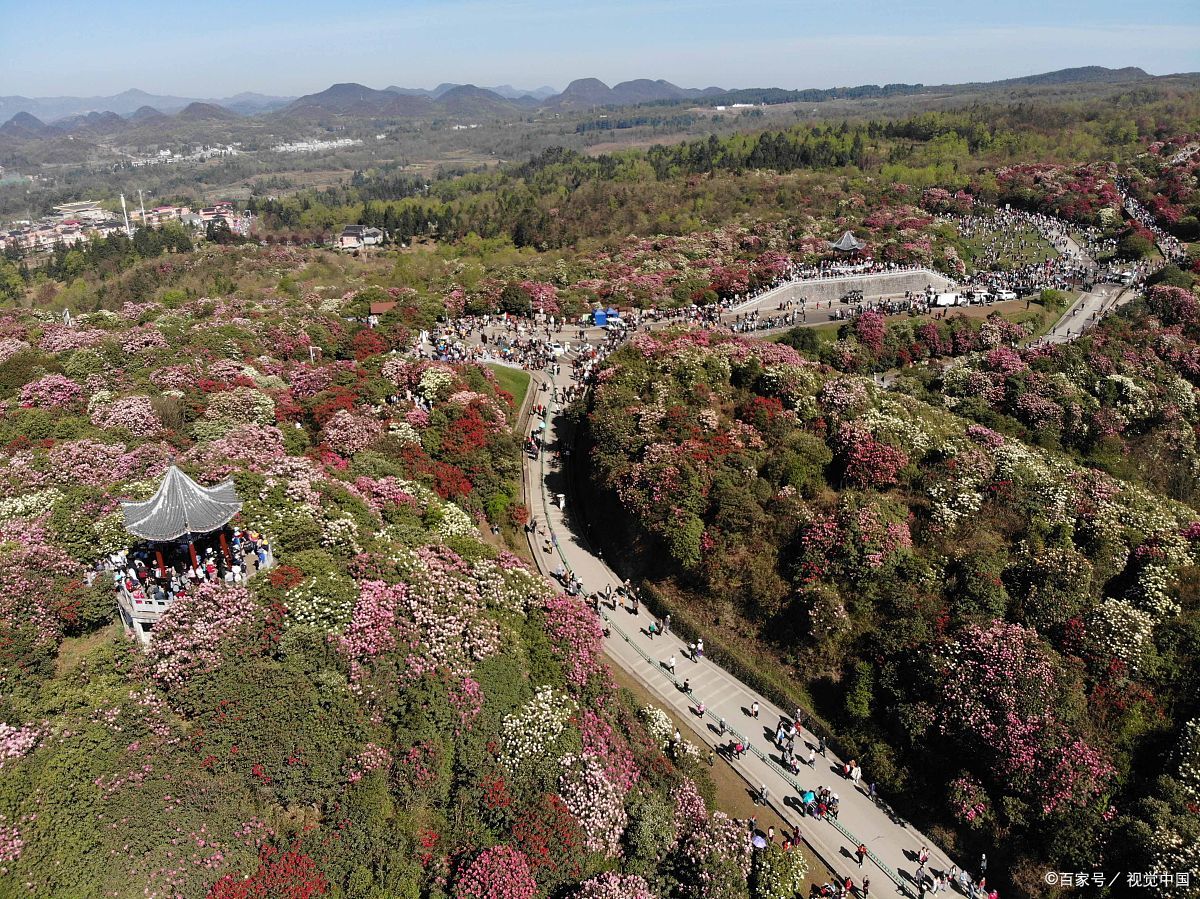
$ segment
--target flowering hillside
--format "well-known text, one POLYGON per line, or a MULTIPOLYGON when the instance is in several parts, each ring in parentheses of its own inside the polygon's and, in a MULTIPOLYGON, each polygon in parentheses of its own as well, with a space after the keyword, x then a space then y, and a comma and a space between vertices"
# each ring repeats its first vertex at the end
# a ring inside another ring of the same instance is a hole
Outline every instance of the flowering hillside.
MULTIPOLYGON (((0 552, 6 574, 0 607, 0 894, 25 896, 344 897, 748 896, 746 833, 706 807, 692 776, 707 780, 690 755, 673 761, 614 687, 600 659, 600 625, 581 600, 562 595, 479 526, 518 517, 518 450, 509 428, 517 410, 487 369, 392 354, 388 336, 340 314, 354 298, 291 297, 269 291, 89 313, 67 326, 48 314, 8 314, 0 322, 0 552), (240 584, 201 583, 172 601, 141 649, 114 625, 113 577, 95 563, 129 544, 116 501, 148 496, 172 460, 204 485, 231 477, 245 505, 235 522, 265 535, 275 563, 240 584), (700 874, 730 871, 718 884, 700 874)), ((753 896, 777 888, 759 878, 753 896)))
POLYGON ((799 691, 810 688, 816 708, 881 788, 954 831, 960 851, 1001 851, 1015 885, 1037 895, 1039 869, 1105 851, 1149 864, 1155 850, 1148 833, 1163 820, 1140 805, 1146 780, 1166 771, 1141 755, 1180 725, 1196 675, 1200 603, 1193 584, 1200 555, 1200 516, 1194 510, 937 408, 805 360, 789 347, 701 331, 639 334, 602 369, 586 419, 597 488, 637 524, 630 545, 683 617, 719 623, 706 636, 735 648, 747 632, 777 648, 777 667, 799 691))
POLYGON ((919 378, 900 382, 908 390, 1023 440, 1067 450, 1086 462, 1124 479, 1148 485, 1160 493, 1195 505, 1200 497, 1200 461, 1196 444, 1196 428, 1200 423, 1197 388, 1200 383, 1200 304, 1193 293, 1161 284, 1075 342, 1021 350, 998 346, 969 354, 942 369, 919 372, 919 378))

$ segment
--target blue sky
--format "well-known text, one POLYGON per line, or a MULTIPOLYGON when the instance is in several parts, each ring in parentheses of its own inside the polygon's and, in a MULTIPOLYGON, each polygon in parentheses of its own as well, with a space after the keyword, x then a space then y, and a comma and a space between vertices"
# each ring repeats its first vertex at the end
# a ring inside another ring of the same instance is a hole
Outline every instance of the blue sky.
POLYGON ((684 85, 816 87, 904 81, 930 84, 1009 77, 1080 65, 1140 66, 1155 74, 1200 70, 1200 1, 1158 0, 1153 4, 1115 0, 961 0, 957 2, 846 0, 606 0, 498 0, 363 0, 339 3, 334 0, 109 0, 105 2, 0 0, 0 95, 100 95, 137 87, 152 92, 217 98, 244 90, 290 95, 316 91, 341 80, 373 85, 432 86, 442 81, 563 87, 573 77, 594 76, 611 83, 635 77, 663 78, 684 85))

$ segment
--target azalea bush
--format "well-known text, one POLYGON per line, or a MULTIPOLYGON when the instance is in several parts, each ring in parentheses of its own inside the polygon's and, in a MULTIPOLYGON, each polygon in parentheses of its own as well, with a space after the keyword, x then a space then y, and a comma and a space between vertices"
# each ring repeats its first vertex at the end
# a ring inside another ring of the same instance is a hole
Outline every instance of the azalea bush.
POLYGON ((532 899, 537 893, 537 886, 530 872, 528 863, 523 854, 509 847, 499 846, 484 851, 464 868, 457 878, 454 895, 459 899, 532 899))

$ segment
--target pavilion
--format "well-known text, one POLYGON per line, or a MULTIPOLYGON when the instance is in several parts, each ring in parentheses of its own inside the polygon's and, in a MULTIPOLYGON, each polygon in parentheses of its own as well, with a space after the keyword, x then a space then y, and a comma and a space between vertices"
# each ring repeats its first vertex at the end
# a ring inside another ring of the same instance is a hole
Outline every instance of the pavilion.
POLYGON ((847 253, 853 253, 860 252, 866 248, 866 244, 858 239, 852 231, 846 230, 838 241, 828 243, 830 248, 837 251, 847 253))
MULTIPOLYGON (((185 539, 193 567, 198 564, 195 543, 195 537, 218 532, 221 549, 227 562, 233 561, 223 528, 241 510, 242 504, 230 479, 210 488, 203 487, 172 464, 168 469, 156 493, 145 502, 121 502, 127 532, 155 544, 182 543, 185 539)), ((156 555, 160 577, 166 574, 161 548, 156 548, 156 555)))

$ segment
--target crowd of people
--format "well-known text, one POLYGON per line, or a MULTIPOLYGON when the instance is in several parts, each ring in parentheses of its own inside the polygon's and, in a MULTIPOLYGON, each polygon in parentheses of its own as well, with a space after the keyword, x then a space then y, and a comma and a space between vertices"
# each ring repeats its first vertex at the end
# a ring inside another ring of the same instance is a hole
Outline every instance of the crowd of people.
POLYGON ((1000 291, 1010 291, 1019 295, 1032 294, 1048 289, 1065 290, 1091 282, 1098 274, 1095 258, 1106 249, 1099 232, 1094 229, 1086 229, 1076 232, 1082 243, 1076 242, 1067 223, 1051 216, 1019 210, 998 209, 988 214, 967 216, 955 220, 959 235, 968 239, 982 238, 981 252, 974 260, 975 274, 962 285, 962 289, 994 295, 1000 291), (1038 238, 1055 251, 1048 255, 1038 238))
POLYGON ((195 558, 188 543, 139 544, 129 549, 118 550, 97 561, 89 573, 89 584, 107 575, 111 577, 115 590, 135 606, 148 603, 164 608, 200 583, 242 584, 254 571, 271 565, 271 549, 266 536, 248 528, 226 528, 223 533, 230 553, 227 559, 217 533, 206 535, 195 542, 195 558))
POLYGON ((1128 216, 1154 235, 1155 243, 1166 260, 1177 261, 1187 258, 1187 250, 1183 243, 1160 226, 1153 214, 1129 193, 1128 184, 1124 179, 1118 179, 1116 185, 1121 195, 1125 211, 1128 216))

